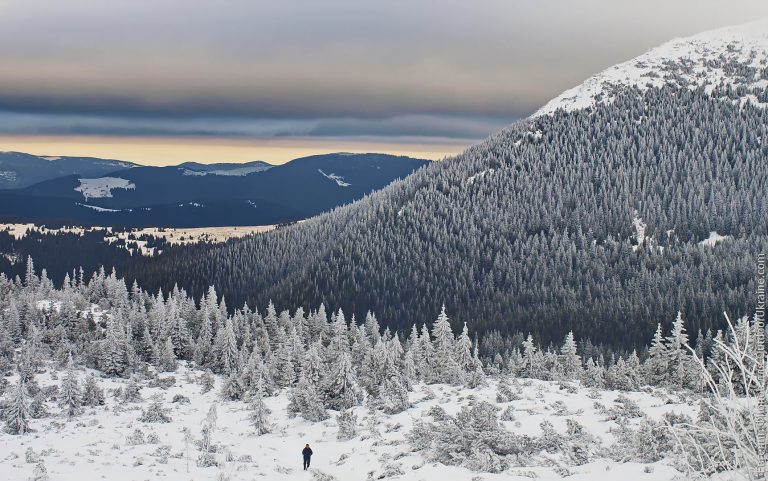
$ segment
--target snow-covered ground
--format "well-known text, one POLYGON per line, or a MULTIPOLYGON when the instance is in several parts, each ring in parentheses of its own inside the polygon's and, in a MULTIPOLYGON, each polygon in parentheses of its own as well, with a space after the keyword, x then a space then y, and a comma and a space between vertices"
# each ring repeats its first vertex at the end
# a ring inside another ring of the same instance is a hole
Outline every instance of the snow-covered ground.
POLYGON ((335 181, 338 186, 345 187, 350 186, 351 184, 344 181, 344 177, 333 173, 326 174, 323 170, 319 169, 318 168, 318 172, 323 176, 333 181, 335 181))
MULTIPOLYGON (((238 238, 253 234, 267 232, 275 229, 276 225, 250 226, 234 226, 187 228, 166 228, 150 227, 116 231, 109 227, 87 227, 73 226, 58 228, 49 228, 43 225, 37 225, 30 223, 21 224, 9 223, 0 223, 0 231, 7 231, 18 240, 22 238, 32 231, 39 231, 45 234, 54 234, 58 232, 67 232, 81 235, 87 231, 103 230, 110 234, 104 237, 106 242, 114 242, 118 240, 135 242, 139 247, 142 255, 155 255, 154 248, 146 248, 146 241, 128 239, 132 235, 137 238, 146 235, 161 238, 173 245, 191 244, 201 242, 221 243, 231 238, 238 238)), ((97 209, 101 208, 80 204, 86 207, 97 209)))
MULTIPOLYGON (((106 395, 106 405, 89 409, 71 420, 65 419, 57 405, 49 402, 50 417, 32 421, 33 432, 19 437, 0 433, 0 470, 8 480, 30 479, 39 457, 53 481, 105 480, 124 481, 157 479, 176 480, 292 480, 331 479, 355 481, 368 479, 431 480, 505 480, 524 479, 559 480, 567 472, 569 480, 670 480, 681 474, 665 461, 648 464, 615 462, 602 457, 580 466, 559 466, 555 455, 548 465, 514 467, 497 474, 473 472, 465 468, 428 462, 407 443, 406 436, 417 419, 431 420, 428 410, 439 405, 451 416, 472 402, 487 401, 503 409, 511 407, 515 420, 502 422, 506 429, 520 435, 540 436, 542 420, 551 422, 558 433, 565 433, 567 420, 576 420, 607 449, 616 441, 612 432, 618 425, 605 414, 621 393, 613 391, 591 391, 580 387, 562 389, 560 383, 519 378, 510 385, 520 399, 497 404, 495 380, 483 388, 471 389, 441 385, 418 385, 409 397, 414 407, 390 417, 377 410, 374 424, 366 407, 356 407, 357 434, 352 440, 338 441, 336 417, 316 424, 287 416, 288 391, 266 398, 273 432, 257 437, 248 421, 248 405, 241 401, 223 402, 218 394, 223 379, 217 375, 214 389, 201 395, 201 386, 195 382, 202 372, 181 366, 177 372, 160 374, 160 379, 173 377, 174 383, 168 388, 150 387, 151 381, 142 382, 141 402, 123 403, 113 395, 116 389, 127 385, 126 379, 99 379, 106 395), (201 428, 212 406, 217 405, 217 423, 212 435, 218 466, 198 468, 196 461, 201 452, 195 442, 201 438, 201 428), (154 396, 161 397, 173 421, 167 424, 141 422, 139 418, 154 396), (314 452, 311 471, 303 472, 300 452, 307 442, 314 452), (185 448, 184 427, 191 431, 192 439, 185 448), (187 397, 190 403, 171 401, 178 395, 187 397), (381 439, 372 436, 371 424, 375 425, 381 439), (142 443, 131 440, 141 430, 142 443), (320 472, 334 477, 320 478, 320 472)), ((676 395, 649 388, 648 392, 622 393, 636 402, 648 417, 658 420, 667 412, 695 414, 696 408, 676 395)), ((62 383, 63 371, 55 381, 49 371, 36 377, 41 388, 62 383)), ((641 418, 628 421, 634 426, 641 418)), ((77 372, 82 382, 85 372, 77 372)))
POLYGON ((83 193, 82 194, 86 201, 90 198, 103 198, 112 197, 112 189, 124 189, 128 190, 135 189, 135 185, 128 180, 115 177, 103 177, 99 178, 83 178, 79 179, 80 185, 73 190, 83 193))
POLYGON ((537 111, 534 116, 550 114, 561 108, 568 111, 588 108, 599 102, 610 102, 618 91, 627 86, 636 87, 642 90, 649 86, 658 87, 670 84, 675 84, 689 88, 700 87, 711 93, 716 86, 727 85, 747 87, 746 91, 739 97, 739 101, 749 101, 756 105, 764 105, 748 90, 753 88, 764 89, 768 87, 768 18, 746 24, 723 28, 702 33, 689 37, 672 40, 629 61, 609 68, 593 76, 580 85, 565 91, 537 111))
MULTIPOLYGON (((90 205, 87 204, 77 203, 77 205, 94 210, 98 212, 119 212, 122 210, 118 209, 113 209, 90 205)), ((128 209, 129 212, 132 209, 128 209)))
POLYGON ((723 241, 731 237, 726 235, 721 235, 716 231, 710 231, 708 238, 699 242, 699 245, 701 245, 710 247, 715 246, 719 242, 723 241))

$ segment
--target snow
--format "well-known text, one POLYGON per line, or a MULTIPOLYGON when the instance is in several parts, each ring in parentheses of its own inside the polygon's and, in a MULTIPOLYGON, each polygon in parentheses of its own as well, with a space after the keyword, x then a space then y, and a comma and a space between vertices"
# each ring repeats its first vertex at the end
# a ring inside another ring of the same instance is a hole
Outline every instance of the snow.
MULTIPOLYGON (((451 416, 473 400, 492 402, 500 407, 513 406, 516 421, 504 421, 506 428, 520 434, 540 435, 539 422, 549 420, 559 434, 565 432, 567 419, 577 420, 607 448, 615 441, 611 430, 619 426, 599 411, 596 402, 610 408, 620 393, 613 391, 599 391, 596 398, 586 389, 578 387, 572 392, 562 389, 557 382, 517 379, 511 387, 518 392, 519 400, 497 403, 495 393, 496 380, 484 388, 470 389, 444 385, 417 385, 410 396, 413 407, 399 414, 386 415, 378 411, 380 442, 368 436, 366 407, 356 407, 358 434, 352 440, 338 441, 335 417, 320 423, 307 422, 300 417, 289 418, 286 413, 288 398, 286 390, 265 399, 273 426, 271 433, 256 437, 247 421, 248 411, 245 401, 221 401, 218 395, 223 379, 217 375, 214 389, 204 394, 193 380, 201 374, 183 364, 176 372, 159 374, 161 378, 174 377, 174 384, 165 389, 142 382, 142 402, 122 404, 113 394, 127 380, 114 378, 98 379, 106 394, 106 406, 91 408, 71 420, 65 419, 56 403, 47 403, 53 417, 30 421, 33 433, 23 436, 0 435, 0 469, 7 479, 29 479, 36 464, 25 460, 28 448, 43 461, 51 480, 78 481, 85 479, 108 479, 112 481, 163 479, 170 481, 220 479, 239 481, 262 479, 273 481, 314 480, 316 473, 322 472, 340 481, 354 481, 379 478, 386 464, 398 465, 404 474, 394 479, 413 481, 440 479, 452 481, 526 479, 561 480, 556 461, 538 466, 519 466, 497 474, 473 472, 465 468, 427 462, 409 446, 406 436, 416 420, 424 419, 432 406, 442 406, 451 416), (189 429, 194 440, 200 439, 201 427, 210 408, 216 403, 218 418, 212 439, 217 448, 218 467, 198 467, 195 462, 200 451, 192 441, 185 450, 183 428, 189 429), (172 419, 168 424, 139 422, 138 418, 153 396, 160 396, 172 419), (312 468, 307 472, 302 471, 300 451, 307 442, 313 448, 312 468), (147 437, 155 434, 158 442, 133 445, 126 441, 137 428, 147 437), (170 402, 175 395, 187 396, 189 404, 170 402), (557 402, 567 405, 568 413, 563 413, 557 402)), ((572 481, 631 479, 671 480, 682 475, 665 461, 647 464, 630 462, 618 463, 605 458, 598 458, 584 465, 567 467, 572 481)), ((648 417, 658 420, 667 412, 696 414, 694 403, 660 390, 623 393, 638 404, 648 417)), ((36 376, 41 387, 60 384, 63 374, 55 381, 47 371, 36 376)), ((85 371, 77 371, 79 379, 84 379, 85 371)), ((640 419, 632 419, 628 423, 635 426, 640 419)))
POLYGON ((77 205, 88 208, 94 210, 98 212, 119 212, 122 210, 116 209, 104 208, 102 207, 91 205, 80 203, 76 203, 77 205))
MULTIPOLYGON (((76 314, 79 317, 88 317, 95 325, 102 321, 104 317, 111 319, 113 315, 109 312, 103 310, 98 304, 92 304, 86 309, 77 311, 76 314)), ((35 303, 36 308, 40 311, 47 312, 54 311, 60 314, 62 306, 62 301, 40 300, 35 303)))
POLYGON ((60 312, 61 308, 61 302, 59 301, 41 300, 36 302, 36 307, 38 310, 45 311, 55 310, 56 312, 60 312))
POLYGON ((338 186, 345 187, 350 186, 351 184, 344 181, 344 177, 337 175, 333 173, 327 174, 320 169, 318 169, 318 172, 325 177, 336 182, 338 186))
MULTIPOLYGON (((135 242, 139 248, 139 254, 148 256, 152 256, 159 253, 154 247, 146 247, 147 241, 136 239, 144 235, 148 235, 163 239, 173 245, 183 245, 201 242, 221 243, 231 238, 237 238, 274 230, 277 225, 207 227, 193 228, 138 228, 115 231, 109 227, 76 227, 48 228, 44 225, 38 226, 32 223, 24 224, 8 224, 0 223, 0 231, 6 231, 16 239, 23 239, 29 232, 38 231, 44 234, 53 234, 61 232, 74 233, 82 236, 84 232, 105 231, 110 235, 105 235, 104 241, 110 243, 120 240, 124 242, 135 242), (133 235, 134 239, 128 239, 133 235)), ((83 204, 78 205, 100 211, 112 211, 100 207, 83 204)), ((15 253, 1 253, 12 262, 17 261, 15 253)))
POLYGON ((470 185, 474 183, 476 179, 483 179, 486 175, 487 174, 492 174, 494 171, 494 169, 486 169, 471 176, 467 178, 466 182, 469 186, 470 185))
POLYGON ((49 229, 44 226, 38 226, 32 223, 19 224, 9 223, 0 223, 0 231, 6 231, 16 239, 22 239, 31 231, 39 231, 45 234, 53 234, 59 232, 68 232, 82 235, 86 229, 79 227, 64 227, 57 229, 49 229))
POLYGON ((53 161, 59 160, 63 157, 57 156, 42 156, 41 158, 46 160, 53 161))
MULTIPOLYGON (((565 91, 536 112, 533 117, 555 113, 558 109, 570 111, 592 107, 599 102, 611 102, 616 92, 630 86, 644 90, 649 86, 660 87, 666 84, 684 85, 688 88, 704 87, 707 92, 712 93, 713 88, 721 83, 763 89, 768 87, 768 77, 764 74, 768 57, 768 18, 746 24, 723 28, 702 33, 689 37, 672 40, 630 61, 613 66, 590 78, 580 85, 565 91), (725 66, 731 61, 757 69, 751 77, 738 77, 725 66)), ((763 106, 750 94, 745 94, 738 102, 749 102, 763 106)))
POLYGON ((699 245, 710 247, 714 247, 717 243, 725 240, 731 237, 726 235, 725 236, 721 235, 716 231, 710 231, 708 238, 699 242, 699 245))
POLYGON ((14 171, 0 171, 0 179, 1 179, 12 182, 16 180, 18 174, 14 171))
POLYGON ((635 211, 632 222, 635 229, 635 237, 637 241, 637 245, 632 246, 633 250, 636 250, 645 243, 646 237, 645 233, 647 225, 639 216, 639 214, 635 211))
POLYGON ((220 169, 205 171, 200 171, 184 168, 180 168, 183 174, 183 175, 196 176, 214 175, 223 176, 244 176, 270 169, 272 166, 260 165, 255 165, 253 166, 247 166, 229 169, 220 169))
POLYGON ((74 189, 74 190, 82 193, 86 201, 90 198, 104 198, 113 197, 112 193, 112 189, 135 189, 136 186, 128 180, 115 177, 102 177, 89 179, 83 178, 79 179, 80 185, 74 189))
POLYGON ((199 171, 183 168, 179 168, 180 171, 182 171, 182 175, 189 176, 204 176, 208 174, 208 172, 204 171, 199 171))

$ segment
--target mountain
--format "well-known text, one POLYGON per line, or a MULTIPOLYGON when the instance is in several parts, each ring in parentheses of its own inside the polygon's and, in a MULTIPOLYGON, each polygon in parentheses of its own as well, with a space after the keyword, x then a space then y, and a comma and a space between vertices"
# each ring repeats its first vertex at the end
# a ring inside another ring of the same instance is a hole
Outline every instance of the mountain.
POLYGON ((705 32, 691 37, 672 40, 630 61, 616 65, 590 78, 580 85, 564 92, 537 111, 534 116, 550 114, 560 109, 571 111, 588 108, 598 104, 610 103, 632 88, 642 90, 671 86, 688 89, 702 89, 713 97, 765 106, 768 102, 766 91, 768 84, 768 18, 747 24, 705 32))
POLYGON ((23 188, 39 182, 63 176, 78 174, 85 177, 97 177, 118 170, 131 168, 137 165, 130 162, 86 157, 38 156, 17 152, 0 152, 0 189, 12 189, 23 188))
POLYGON ((634 60, 607 71, 560 96, 531 117, 513 125, 451 159, 431 165, 355 203, 297 225, 216 247, 196 246, 181 248, 155 259, 139 259, 122 268, 124 273, 152 289, 180 286, 199 297, 211 284, 233 305, 265 306, 270 300, 282 306, 325 305, 360 317, 370 308, 386 326, 402 331, 431 318, 444 302, 458 323, 466 321, 487 340, 503 346, 510 336, 531 332, 545 343, 560 340, 571 329, 577 337, 628 349, 642 348, 659 322, 667 327, 681 310, 691 336, 722 327, 724 310, 734 317, 748 314, 755 305, 756 255, 768 251, 768 114, 765 107, 768 94, 767 21, 673 41, 634 60))
POLYGON ((95 177, 71 175, 41 182, 22 189, 0 191, 0 217, 15 220, 44 222, 61 221, 113 226, 187 226, 258 225, 283 223, 303 219, 356 200, 398 178, 405 177, 430 161, 380 154, 351 154, 339 153, 300 158, 279 166, 258 162, 246 164, 215 164, 206 166, 190 163, 169 167, 136 166, 95 177))

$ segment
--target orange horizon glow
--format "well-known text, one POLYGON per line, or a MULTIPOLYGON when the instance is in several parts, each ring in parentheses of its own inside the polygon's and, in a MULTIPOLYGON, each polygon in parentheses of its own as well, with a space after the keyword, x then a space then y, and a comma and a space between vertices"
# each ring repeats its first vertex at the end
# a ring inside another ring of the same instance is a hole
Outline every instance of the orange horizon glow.
POLYGON ((159 166, 175 165, 184 162, 216 163, 220 162, 237 163, 260 160, 275 164, 281 164, 294 159, 311 155, 341 152, 363 153, 370 152, 407 156, 435 160, 458 154, 474 141, 448 139, 444 142, 428 141, 399 142, 383 140, 377 141, 354 139, 337 139, 296 137, 263 139, 244 139, 164 137, 26 136, 0 136, 0 151, 16 151, 35 155, 92 157, 128 161, 144 165, 159 166))

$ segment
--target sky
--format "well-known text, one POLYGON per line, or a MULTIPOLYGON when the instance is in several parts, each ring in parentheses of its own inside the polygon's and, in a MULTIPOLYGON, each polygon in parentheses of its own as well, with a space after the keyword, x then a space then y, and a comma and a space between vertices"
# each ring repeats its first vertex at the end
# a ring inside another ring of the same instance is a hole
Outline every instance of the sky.
POLYGON ((50 155, 91 155, 162 166, 182 162, 240 162, 258 160, 280 163, 304 155, 328 152, 383 152, 437 159, 453 154, 529 114, 555 96, 601 70, 673 38, 768 16, 766 0, 291 0, 151 0, 0 0, 0 149, 50 155))

